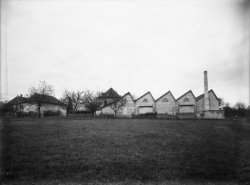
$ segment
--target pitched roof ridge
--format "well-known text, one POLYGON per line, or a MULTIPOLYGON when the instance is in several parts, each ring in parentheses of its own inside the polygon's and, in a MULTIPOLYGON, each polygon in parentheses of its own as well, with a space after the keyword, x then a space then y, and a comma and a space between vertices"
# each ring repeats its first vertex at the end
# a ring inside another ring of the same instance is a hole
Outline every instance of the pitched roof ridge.
POLYGON ((184 96, 189 93, 191 93, 195 100, 196 100, 196 98, 193 93, 192 90, 190 90, 188 91, 182 95, 178 98, 177 97, 176 101, 180 99, 184 96))
MULTIPOLYGON (((212 92, 219 101, 221 99, 219 98, 218 98, 213 90, 214 89, 211 89, 207 92, 210 93, 208 92, 212 92)), ((204 95, 204 93, 202 93, 202 94, 196 97, 196 99, 197 101, 203 97, 204 95)))
POLYGON ((155 100, 151 92, 149 91, 147 92, 135 100, 133 101, 136 101, 140 99, 146 95, 146 94, 150 94, 152 97, 154 101, 155 101, 155 100))
POLYGON ((175 98, 171 92, 170 90, 168 91, 162 95, 157 99, 154 101, 157 101, 161 99, 163 97, 169 93, 170 93, 174 100, 175 100, 175 98))
POLYGON ((110 88, 106 91, 107 92, 102 93, 101 97, 117 97, 115 98, 121 97, 112 87, 110 88))
POLYGON ((128 92, 126 93, 118 99, 112 102, 108 103, 108 104, 101 107, 102 108, 106 107, 113 104, 113 103, 117 102, 122 99, 127 95, 130 94, 130 96, 131 96, 133 101, 134 101, 133 97, 130 92, 128 92))
POLYGON ((134 99, 130 92, 128 90, 128 92, 124 94, 121 98, 125 97, 126 95, 131 94, 129 95, 133 98, 131 99, 134 99))

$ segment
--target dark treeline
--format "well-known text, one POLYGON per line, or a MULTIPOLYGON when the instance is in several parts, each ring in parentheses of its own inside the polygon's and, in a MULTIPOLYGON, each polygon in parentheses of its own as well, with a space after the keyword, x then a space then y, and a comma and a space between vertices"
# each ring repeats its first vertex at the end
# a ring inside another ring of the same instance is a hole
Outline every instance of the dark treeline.
POLYGON ((249 108, 243 107, 231 107, 228 105, 227 104, 224 108, 224 113, 226 118, 237 118, 250 117, 250 106, 247 107, 249 108))

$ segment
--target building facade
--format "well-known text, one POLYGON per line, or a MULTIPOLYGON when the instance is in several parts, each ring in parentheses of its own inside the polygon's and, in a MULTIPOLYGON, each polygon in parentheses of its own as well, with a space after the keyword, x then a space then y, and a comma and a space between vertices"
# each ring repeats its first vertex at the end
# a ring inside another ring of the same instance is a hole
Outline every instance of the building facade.
POLYGON ((26 98, 21 96, 17 96, 8 102, 7 105, 9 112, 11 112, 17 115, 27 115, 38 114, 39 108, 39 103, 40 105, 40 113, 42 117, 50 114, 51 115, 57 115, 66 116, 67 112, 66 107, 63 103, 55 98, 56 97, 45 95, 35 94, 28 98, 26 98))
MULTIPOLYGON (((119 99, 126 99, 127 103, 122 107, 118 110, 117 116, 122 117, 131 117, 142 114, 154 113, 161 116, 158 117, 164 117, 173 116, 177 118, 183 119, 187 118, 208 119, 224 119, 224 111, 220 109, 220 99, 218 98, 213 90, 208 91, 207 73, 205 70, 204 75, 204 94, 200 95, 201 96, 196 97, 191 90, 188 91, 178 98, 176 99, 170 91, 164 94, 155 100, 151 93, 149 91, 140 97, 138 99, 134 100, 131 94, 127 93, 123 96, 114 101, 119 101, 119 99)), ((103 106, 101 108, 98 112, 97 115, 105 114, 114 115, 114 110, 111 108, 112 102, 110 99, 110 103, 103 106)), ((107 92, 111 92, 110 91, 111 87, 107 92)))
POLYGON ((176 115, 176 101, 174 97, 170 91, 169 91, 160 97, 155 101, 156 105, 156 110, 157 114, 161 114, 176 115))

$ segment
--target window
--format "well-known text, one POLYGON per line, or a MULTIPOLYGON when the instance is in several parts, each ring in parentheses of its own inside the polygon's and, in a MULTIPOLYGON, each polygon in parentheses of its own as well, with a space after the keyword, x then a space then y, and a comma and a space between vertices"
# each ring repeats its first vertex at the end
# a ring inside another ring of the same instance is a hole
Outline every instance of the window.
POLYGON ((190 99, 186 98, 182 101, 187 102, 189 102, 189 100, 190 99))
POLYGON ((147 102, 149 101, 145 98, 144 100, 143 98, 143 102, 147 102))
POLYGON ((161 101, 166 102, 168 102, 168 100, 169 99, 165 98, 161 101))

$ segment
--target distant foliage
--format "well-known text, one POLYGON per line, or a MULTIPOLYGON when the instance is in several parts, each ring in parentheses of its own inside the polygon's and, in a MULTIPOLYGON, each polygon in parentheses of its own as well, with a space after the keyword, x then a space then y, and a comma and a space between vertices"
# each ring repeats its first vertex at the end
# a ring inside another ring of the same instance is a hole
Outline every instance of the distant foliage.
POLYGON ((59 111, 53 111, 47 110, 49 111, 44 111, 44 115, 45 117, 50 116, 58 116, 62 113, 59 111))
POLYGON ((122 98, 118 99, 120 100, 114 100, 114 101, 110 106, 110 107, 114 112, 115 113, 114 115, 116 118, 117 113, 122 107, 126 105, 127 101, 126 99, 122 98))
POLYGON ((30 97, 34 96, 36 103, 37 101, 38 111, 38 116, 40 119, 41 115, 41 107, 43 106, 45 97, 47 96, 51 96, 54 95, 54 86, 50 84, 49 84, 45 81, 40 81, 38 85, 39 86, 34 86, 30 87, 29 92, 30 97))
POLYGON ((234 107, 230 107, 230 104, 228 103, 227 102, 225 108, 224 106, 225 117, 230 118, 238 118, 249 117, 250 115, 250 107, 249 105, 247 109, 245 104, 241 102, 237 102, 234 107))
POLYGON ((84 93, 83 98, 84 96, 83 101, 85 106, 88 111, 93 114, 103 105, 103 99, 100 98, 100 97, 102 93, 100 92, 96 92, 89 90, 85 90, 84 93))
POLYGON ((7 112, 8 108, 6 105, 7 103, 7 101, 0 101, 0 115, 1 115, 6 112, 7 112))
POLYGON ((40 81, 38 85, 39 86, 34 86, 30 87, 29 92, 30 96, 34 95, 35 94, 45 95, 50 96, 54 95, 54 86, 50 84, 49 84, 45 81, 40 81))
POLYGON ((83 104, 83 93, 85 92, 81 91, 73 91, 65 90, 63 96, 64 97, 60 100, 66 105, 67 105, 67 115, 68 113, 72 113, 74 114, 79 111, 79 109, 83 104))
POLYGON ((156 119, 157 117, 157 113, 156 112, 154 113, 150 113, 140 114, 136 116, 136 118, 147 119, 156 119))

